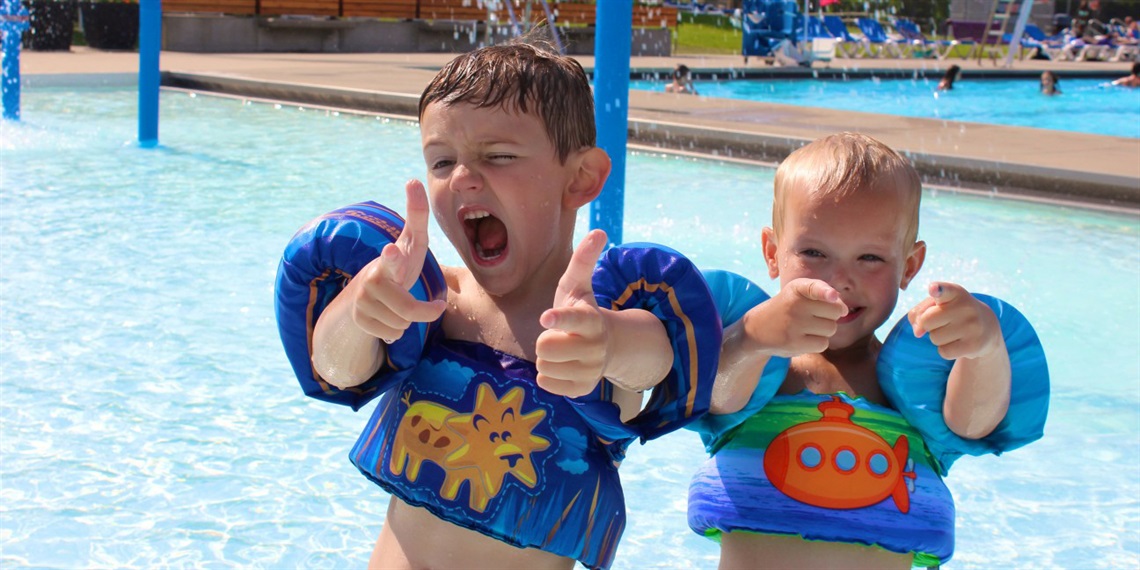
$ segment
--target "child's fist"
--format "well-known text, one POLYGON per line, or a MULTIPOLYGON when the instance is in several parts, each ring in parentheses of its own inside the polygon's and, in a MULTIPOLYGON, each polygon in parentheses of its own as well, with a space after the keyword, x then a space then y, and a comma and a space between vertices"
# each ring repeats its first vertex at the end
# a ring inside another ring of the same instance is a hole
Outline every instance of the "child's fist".
POLYGON ((818 353, 827 349, 831 338, 837 330, 837 320, 849 312, 837 291, 822 280, 799 278, 789 282, 772 298, 749 311, 744 317, 745 334, 750 338, 755 349, 777 356, 790 357, 808 353, 818 353))
POLYGON ((929 296, 909 311, 907 316, 917 338, 929 333, 931 342, 937 347, 943 359, 975 358, 989 354, 1004 343, 998 318, 987 305, 976 299, 960 285, 943 282, 935 282, 928 287, 929 296))

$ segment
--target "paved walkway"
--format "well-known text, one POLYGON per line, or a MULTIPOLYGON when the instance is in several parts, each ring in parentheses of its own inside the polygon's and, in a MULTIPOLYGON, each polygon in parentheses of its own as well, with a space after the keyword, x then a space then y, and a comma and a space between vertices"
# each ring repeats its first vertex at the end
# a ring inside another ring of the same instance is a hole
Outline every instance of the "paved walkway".
MULTIPOLYGON (((1140 139, 944 121, 660 93, 633 91, 630 95, 631 145, 678 149, 736 159, 777 162, 797 147, 822 135, 845 130, 864 132, 909 155, 928 182, 977 190, 1113 205, 1140 211, 1140 139)), ((298 54, 294 53, 208 54, 164 52, 161 57, 164 85, 225 92, 243 96, 284 100, 414 116, 419 92, 452 54, 298 54)), ((69 52, 23 52, 22 71, 29 85, 88 80, 128 80, 137 70, 138 54, 74 48, 69 52)), ((787 72, 753 60, 745 67, 738 56, 677 56, 632 58, 632 69, 666 73, 681 61, 700 73, 726 77, 732 74, 760 75, 787 72)), ((881 73, 938 73, 952 62, 929 60, 834 60, 817 71, 844 70, 852 74, 874 69, 881 73)), ((1033 82, 1043 68, 1074 75, 1092 73, 1108 77, 1127 75, 1131 63, 1016 61, 1014 72, 1033 82)), ((967 74, 993 73, 996 67, 988 62, 954 60, 967 74)), ((592 69, 593 57, 579 57, 584 67, 592 69)))

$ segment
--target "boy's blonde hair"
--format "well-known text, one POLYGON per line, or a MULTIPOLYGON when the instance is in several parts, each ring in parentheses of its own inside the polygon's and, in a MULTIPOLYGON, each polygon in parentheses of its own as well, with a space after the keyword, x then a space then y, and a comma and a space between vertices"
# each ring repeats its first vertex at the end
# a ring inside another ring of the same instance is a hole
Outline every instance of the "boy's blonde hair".
POLYGON ((881 142, 860 133, 845 132, 818 139, 790 154, 778 167, 774 183, 773 228, 777 236, 781 234, 787 193, 799 188, 816 198, 827 197, 838 200, 856 193, 883 190, 893 190, 901 196, 908 219, 905 245, 911 245, 917 240, 921 186, 920 178, 909 161, 881 142))
POLYGON ((444 66, 422 93, 419 104, 419 116, 421 120, 427 106, 438 101, 445 105, 465 103, 480 107, 498 107, 508 111, 534 114, 540 118, 561 162, 565 162, 570 153, 597 145, 593 98, 588 77, 577 60, 557 54, 547 45, 534 39, 523 37, 533 43, 516 43, 485 47, 460 55, 444 66))

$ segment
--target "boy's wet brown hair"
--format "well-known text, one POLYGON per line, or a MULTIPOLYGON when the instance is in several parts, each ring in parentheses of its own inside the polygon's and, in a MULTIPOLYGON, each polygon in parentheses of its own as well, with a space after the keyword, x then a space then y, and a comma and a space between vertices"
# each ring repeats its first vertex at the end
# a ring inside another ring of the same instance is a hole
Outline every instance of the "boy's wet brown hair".
POLYGON ((777 236, 781 236, 787 193, 797 189, 808 192, 814 197, 829 197, 837 201, 856 192, 895 191, 901 196, 908 219, 905 245, 914 244, 917 239, 921 193, 921 181, 916 171, 908 160, 881 142, 860 133, 844 132, 818 139, 790 154, 778 167, 774 180, 773 228, 777 236))
POLYGON ((485 47, 461 55, 444 66, 422 93, 419 103, 419 116, 421 120, 428 105, 438 102, 445 105, 465 103, 481 108, 499 107, 507 111, 534 114, 540 118, 561 162, 565 163, 569 153, 597 145, 593 98, 588 78, 580 64, 572 58, 560 55, 545 44, 529 38, 523 38, 527 43, 514 43, 485 47))

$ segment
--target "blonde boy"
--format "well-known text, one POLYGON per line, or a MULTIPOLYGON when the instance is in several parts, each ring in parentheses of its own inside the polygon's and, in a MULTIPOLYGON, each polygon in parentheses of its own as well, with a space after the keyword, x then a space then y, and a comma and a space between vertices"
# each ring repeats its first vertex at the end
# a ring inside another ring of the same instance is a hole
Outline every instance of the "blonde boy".
MULTIPOLYGON (((918 175, 906 160, 877 140, 854 132, 824 137, 796 151, 780 165, 775 178, 773 226, 762 230, 762 249, 769 276, 780 279, 780 290, 769 299, 752 284, 728 281, 724 275, 708 275, 725 324, 724 341, 709 416, 698 425, 714 457, 694 479, 690 492, 690 523, 697 532, 722 537, 721 568, 909 568, 916 558, 926 564, 948 554, 953 542, 953 504, 935 468, 917 472, 908 463, 908 450, 921 450, 922 436, 906 425, 885 396, 876 368, 883 345, 874 334, 895 309, 899 291, 907 287, 922 267, 927 247, 917 236, 921 190, 918 175), (831 469, 834 477, 825 481, 810 478, 831 469), (874 434, 861 426, 879 424, 874 434), (907 490, 918 482, 921 493, 907 490)), ((1010 362, 995 312, 955 283, 933 282, 928 296, 907 313, 916 337, 927 334, 943 358, 953 360, 942 409, 945 423, 954 433, 967 438, 984 438, 1004 418, 1010 398, 1010 362)))

